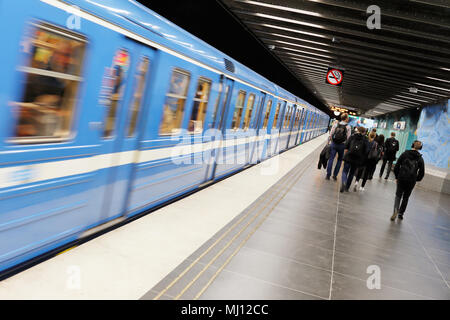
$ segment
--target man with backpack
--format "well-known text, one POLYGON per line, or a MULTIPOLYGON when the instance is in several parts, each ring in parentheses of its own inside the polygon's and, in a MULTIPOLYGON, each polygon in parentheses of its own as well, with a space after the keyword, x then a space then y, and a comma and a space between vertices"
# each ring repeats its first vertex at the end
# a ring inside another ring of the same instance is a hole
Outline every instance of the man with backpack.
POLYGON ((387 139, 386 138, 384 152, 383 161, 382 168, 381 166, 379 177, 381 178, 383 174, 386 164, 388 162, 388 166, 385 178, 387 180, 391 171, 393 162, 394 161, 396 160, 396 154, 399 149, 399 144, 398 140, 395 139, 395 132, 391 132, 391 137, 387 139))
POLYGON ((394 173, 396 178, 397 186, 394 207, 394 212, 391 217, 391 221, 394 221, 398 215, 398 219, 403 220, 403 216, 407 206, 408 200, 417 181, 421 181, 423 179, 425 171, 424 161, 421 154, 418 151, 422 149, 422 142, 415 140, 412 145, 412 150, 405 151, 399 158, 394 168, 394 173))
POLYGON ((365 137, 366 129, 363 127, 358 127, 358 132, 351 136, 347 141, 345 145, 345 149, 344 162, 345 160, 344 169, 342 175, 342 182, 340 192, 349 191, 350 186, 354 175, 357 169, 362 166, 366 158, 368 151, 368 141, 366 135, 365 137))
POLYGON ((334 170, 333 179, 336 180, 340 169, 344 154, 345 143, 350 136, 351 132, 351 128, 348 124, 349 119, 348 114, 344 113, 341 116, 341 122, 334 124, 330 132, 329 141, 331 144, 330 152, 330 156, 328 160, 327 171, 326 179, 329 180, 332 173, 332 168, 333 164, 336 154, 338 154, 337 162, 334 170))

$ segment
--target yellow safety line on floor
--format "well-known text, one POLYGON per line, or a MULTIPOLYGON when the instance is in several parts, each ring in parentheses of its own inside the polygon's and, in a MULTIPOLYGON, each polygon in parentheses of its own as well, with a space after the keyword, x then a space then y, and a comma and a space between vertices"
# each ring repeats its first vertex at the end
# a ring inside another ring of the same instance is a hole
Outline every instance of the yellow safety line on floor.
MULTIPOLYGON (((275 194, 266 204, 262 209, 260 213, 253 218, 247 225, 243 227, 239 233, 233 237, 221 251, 206 265, 202 270, 174 299, 179 299, 184 293, 209 267, 234 241, 254 220, 260 216, 265 208, 281 193, 285 191, 290 182, 297 179, 304 171, 300 171, 295 174, 289 177, 283 183, 281 188, 275 194)), ((281 196, 280 200, 283 198, 281 196)), ((290 189, 292 186, 288 188, 290 189)))
POLYGON ((238 247, 232 254, 219 269, 208 282, 199 292, 195 297, 194 300, 197 300, 207 289, 226 266, 231 260, 240 250, 250 238, 257 230, 273 211, 276 206, 292 188, 303 174, 309 167, 308 165, 306 168, 297 175, 293 182, 285 192, 282 197, 279 198, 273 205, 268 213, 261 220, 258 224, 251 232, 241 243, 238 247))
MULTIPOLYGON (((163 295, 175 284, 198 262, 215 246, 229 233, 235 228, 246 218, 263 202, 259 202, 253 207, 231 227, 205 251, 194 261, 179 275, 163 290, 152 300, 157 300, 163 295)), ((269 195, 275 194, 269 201, 269 202, 273 200, 283 189, 277 192, 276 193, 274 188, 273 190, 269 192, 269 195)), ((290 176, 282 182, 282 187, 288 183, 290 176)))

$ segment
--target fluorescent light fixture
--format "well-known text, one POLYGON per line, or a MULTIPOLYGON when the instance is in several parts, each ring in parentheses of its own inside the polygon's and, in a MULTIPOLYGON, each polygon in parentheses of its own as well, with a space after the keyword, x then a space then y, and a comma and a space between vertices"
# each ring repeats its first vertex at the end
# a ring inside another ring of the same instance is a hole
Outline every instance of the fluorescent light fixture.
POLYGON ((450 83, 450 81, 448 80, 441 79, 427 76, 426 78, 439 81, 450 83))
POLYGON ((270 28, 297 33, 303 34, 311 36, 323 38, 328 38, 326 39, 330 38, 327 36, 315 33, 303 31, 295 29, 288 28, 275 25, 268 24, 264 24, 248 21, 250 22, 245 22, 247 23, 265 27, 270 28))
POLYGON ((429 85, 424 84, 420 83, 413 83, 413 84, 421 86, 423 86, 436 89, 445 91, 450 92, 450 89, 443 88, 429 85))
POLYGON ((271 41, 279 43, 284 44, 290 45, 298 47, 310 49, 323 52, 331 53, 331 51, 324 49, 319 49, 307 46, 302 45, 289 42, 278 40, 271 40, 271 41))
POLYGON ((322 17, 324 16, 319 13, 311 11, 302 10, 289 7, 282 6, 259 2, 247 0, 236 0, 234 1, 238 2, 255 5, 263 7, 266 7, 280 10, 309 15, 318 17, 322 17))
POLYGON ((290 23, 295 24, 303 25, 322 29, 326 29, 324 26, 316 24, 309 23, 297 20, 279 17, 277 16, 270 15, 258 13, 246 13, 248 14, 263 18, 281 21, 290 23))
POLYGON ((316 53, 308 52, 309 51, 298 50, 290 48, 284 47, 279 47, 279 49, 285 49, 285 50, 297 52, 309 54, 311 55, 323 57, 333 59, 333 57, 329 56, 316 53))

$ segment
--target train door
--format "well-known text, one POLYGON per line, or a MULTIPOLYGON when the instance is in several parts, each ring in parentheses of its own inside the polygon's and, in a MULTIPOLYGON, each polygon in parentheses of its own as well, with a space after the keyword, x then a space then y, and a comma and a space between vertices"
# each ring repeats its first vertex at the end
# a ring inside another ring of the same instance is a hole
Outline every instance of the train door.
POLYGON ((295 120, 297 116, 298 108, 298 106, 294 105, 293 104, 291 115, 289 121, 289 129, 288 127, 289 133, 287 143, 287 149, 288 149, 294 145, 292 145, 293 139, 294 141, 296 137, 295 135, 296 133, 294 129, 295 129, 295 120))
POLYGON ((271 141, 271 145, 272 155, 276 155, 283 151, 281 142, 282 138, 283 127, 285 119, 285 115, 287 112, 288 107, 287 106, 287 102, 282 100, 280 100, 280 109, 276 126, 275 130, 272 130, 271 141))
POLYGON ((307 141, 306 137, 307 133, 307 128, 309 116, 309 110, 306 108, 305 107, 304 114, 302 122, 302 129, 301 140, 300 142, 302 143, 307 141))
POLYGON ((302 127, 302 123, 304 115, 305 109, 303 106, 300 111, 299 109, 299 117, 298 128, 298 132, 296 140, 296 145, 299 145, 301 142, 302 127))
POLYGON ((260 93, 260 98, 254 118, 251 126, 255 133, 253 145, 251 149, 250 159, 250 163, 254 164, 260 161, 262 157, 262 154, 265 143, 265 130, 261 130, 263 117, 264 113, 264 108, 266 101, 266 94, 263 92, 260 93))
POLYGON ((258 103, 258 92, 240 83, 233 83, 233 92, 230 99, 227 110, 222 122, 222 131, 224 134, 224 140, 217 156, 217 163, 215 171, 215 178, 223 177, 232 173, 246 166, 249 161, 250 140, 251 132, 250 127, 255 114, 258 103))
POLYGON ((213 127, 218 134, 214 136, 212 141, 213 147, 210 156, 207 172, 207 182, 214 180, 217 164, 217 160, 223 146, 223 141, 225 134, 225 126, 227 114, 228 106, 230 102, 233 90, 234 81, 227 78, 223 78, 221 85, 221 90, 218 110, 215 112, 213 122, 213 127))
POLYGON ((281 128, 279 140, 280 150, 281 153, 287 149, 288 145, 287 143, 289 138, 290 132, 290 121, 292 117, 292 114, 294 110, 294 105, 292 105, 287 102, 286 101, 286 105, 284 115, 283 124, 281 128))
POLYGON ((294 147, 297 145, 298 135, 299 122, 300 118, 301 110, 300 106, 297 106, 294 123, 292 129, 291 138, 289 143, 290 147, 294 147))
POLYGON ((103 189, 103 202, 101 214, 102 221, 104 221, 121 216, 125 211, 127 197, 134 166, 138 156, 139 129, 144 124, 142 115, 144 106, 150 102, 146 100, 145 92, 148 85, 154 57, 154 50, 131 40, 125 39, 123 44, 115 53, 111 68, 107 69, 103 87, 105 98, 100 100, 104 109, 104 118, 101 141, 101 152, 106 167, 100 174, 99 182, 103 189))

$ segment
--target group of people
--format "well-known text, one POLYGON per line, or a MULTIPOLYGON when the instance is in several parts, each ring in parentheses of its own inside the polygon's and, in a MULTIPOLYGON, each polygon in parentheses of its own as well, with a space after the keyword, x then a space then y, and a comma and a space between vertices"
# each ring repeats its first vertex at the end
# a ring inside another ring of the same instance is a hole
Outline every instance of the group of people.
MULTIPOLYGON (((380 170, 379 177, 381 179, 387 164, 385 179, 388 179, 399 148, 399 142, 395 138, 395 132, 391 132, 391 136, 387 139, 382 135, 377 135, 375 128, 370 131, 363 127, 356 127, 353 133, 351 128, 348 123, 349 119, 348 114, 342 114, 340 122, 335 122, 330 131, 329 140, 330 155, 328 160, 326 180, 330 180, 331 176, 336 181, 340 170, 342 161, 344 161, 344 167, 342 171, 340 193, 349 192, 354 176, 356 181, 353 190, 358 192, 358 184, 362 178, 362 182, 359 190, 364 191, 367 180, 371 180, 375 172, 378 163, 382 158, 382 165, 380 170), (336 155, 339 155, 333 172, 333 165, 336 155)), ((410 150, 403 152, 396 162, 393 170, 397 185, 393 214, 390 219, 393 221, 397 218, 402 220, 407 206, 408 200, 417 181, 421 181, 424 175, 424 162, 421 155, 418 151, 422 149, 422 143, 416 139, 412 145, 410 150)))

